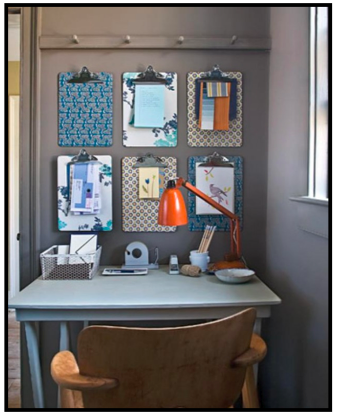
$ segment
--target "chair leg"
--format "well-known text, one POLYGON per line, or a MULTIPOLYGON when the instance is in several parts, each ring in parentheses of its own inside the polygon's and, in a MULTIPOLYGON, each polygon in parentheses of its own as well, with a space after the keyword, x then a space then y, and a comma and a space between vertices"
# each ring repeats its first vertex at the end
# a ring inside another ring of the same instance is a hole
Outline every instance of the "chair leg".
POLYGON ((247 367, 245 380, 242 391, 243 408, 260 408, 258 396, 254 377, 253 366, 248 366, 250 367, 247 367))
POLYGON ((67 408, 75 408, 74 398, 73 397, 73 393, 71 390, 63 388, 60 388, 60 407, 64 409, 67 408))
POLYGON ((61 408, 65 409, 66 408, 75 409, 84 408, 83 403, 82 397, 82 393, 80 391, 76 391, 64 388, 60 388, 60 392, 61 408))

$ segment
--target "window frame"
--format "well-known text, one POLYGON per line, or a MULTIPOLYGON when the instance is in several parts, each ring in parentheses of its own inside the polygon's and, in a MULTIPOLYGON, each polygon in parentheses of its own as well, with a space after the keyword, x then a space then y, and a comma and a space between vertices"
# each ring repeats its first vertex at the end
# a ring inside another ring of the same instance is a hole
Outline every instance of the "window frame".
POLYGON ((329 195, 328 161, 329 143, 329 106, 330 104, 329 97, 329 15, 330 11, 328 7, 310 7, 310 87, 309 91, 310 97, 309 140, 309 158, 308 181, 308 198, 328 201, 329 195), (326 32, 322 31, 321 21, 318 16, 318 12, 326 13, 326 32), (322 53, 326 53, 326 64, 323 63, 323 77, 322 74, 322 63, 318 69, 318 60, 322 53), (322 105, 321 91, 326 92, 326 106, 322 105), (322 143, 322 129, 326 128, 323 137, 327 141, 322 143))

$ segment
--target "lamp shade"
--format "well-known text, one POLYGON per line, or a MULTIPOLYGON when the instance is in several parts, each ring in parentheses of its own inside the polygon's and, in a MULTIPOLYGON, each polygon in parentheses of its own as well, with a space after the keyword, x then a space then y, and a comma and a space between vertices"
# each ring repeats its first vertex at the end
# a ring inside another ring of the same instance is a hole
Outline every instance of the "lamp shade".
POLYGON ((158 224, 166 226, 178 226, 187 224, 188 220, 186 208, 183 196, 180 191, 176 186, 174 180, 168 181, 167 187, 163 193, 160 201, 158 217, 158 224))

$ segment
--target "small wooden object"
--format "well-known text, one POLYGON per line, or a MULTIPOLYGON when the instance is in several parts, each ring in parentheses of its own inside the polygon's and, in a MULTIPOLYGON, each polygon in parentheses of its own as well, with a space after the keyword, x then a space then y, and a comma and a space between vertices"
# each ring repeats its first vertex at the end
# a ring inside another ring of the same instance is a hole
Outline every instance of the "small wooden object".
MULTIPOLYGON (((65 409, 74 407, 115 409, 128 408, 142 409, 155 408, 162 409, 185 408, 204 409, 213 408, 218 409, 231 407, 240 395, 244 382, 247 369, 262 359, 265 354, 265 344, 258 336, 251 338, 257 310, 251 308, 230 317, 202 324, 173 328, 136 328, 97 326, 88 327, 81 331, 78 340, 78 365, 72 353, 63 351, 54 356, 51 366, 51 373, 54 380, 61 388, 62 405, 65 409), (80 396, 73 394, 75 389, 80 391, 80 396)), ((248 390, 256 387, 249 382, 246 386, 248 390)))
POLYGON ((199 266, 193 265, 183 265, 181 268, 181 273, 187 276, 195 277, 199 277, 201 272, 201 268, 199 266))

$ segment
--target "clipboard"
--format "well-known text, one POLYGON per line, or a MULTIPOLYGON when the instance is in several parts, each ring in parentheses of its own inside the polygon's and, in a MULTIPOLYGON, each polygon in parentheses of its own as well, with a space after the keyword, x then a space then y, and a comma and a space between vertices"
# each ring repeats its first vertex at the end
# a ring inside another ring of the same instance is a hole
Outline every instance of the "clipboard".
POLYGON ((57 160, 58 173, 57 194, 58 229, 61 231, 79 231, 88 232, 111 231, 113 228, 112 189, 112 182, 113 178, 112 165, 112 157, 109 155, 95 155, 97 156, 88 155, 84 148, 78 155, 59 156, 57 160), (86 161, 91 162, 96 161, 100 163, 99 172, 99 177, 101 189, 101 208, 99 214, 87 215, 72 215, 70 212, 70 191, 71 179, 69 175, 69 165, 78 161, 82 163, 86 161))
POLYGON ((216 64, 210 72, 189 72, 187 76, 187 141, 189 146, 194 147, 241 147, 243 138, 243 76, 241 72, 237 71, 222 72, 216 64), (220 81, 227 79, 237 79, 236 110, 236 118, 229 121, 229 130, 204 130, 199 128, 195 110, 196 79, 220 81))
POLYGON ((177 108, 177 73, 173 72, 166 72, 158 73, 150 67, 145 73, 133 72, 127 72, 123 73, 123 143, 125 147, 177 147, 177 131, 178 125, 177 108), (154 84, 158 83, 163 84, 165 88, 164 99, 164 126, 161 128, 138 128, 133 126, 131 122, 134 114, 135 92, 135 87, 137 83, 154 84))

